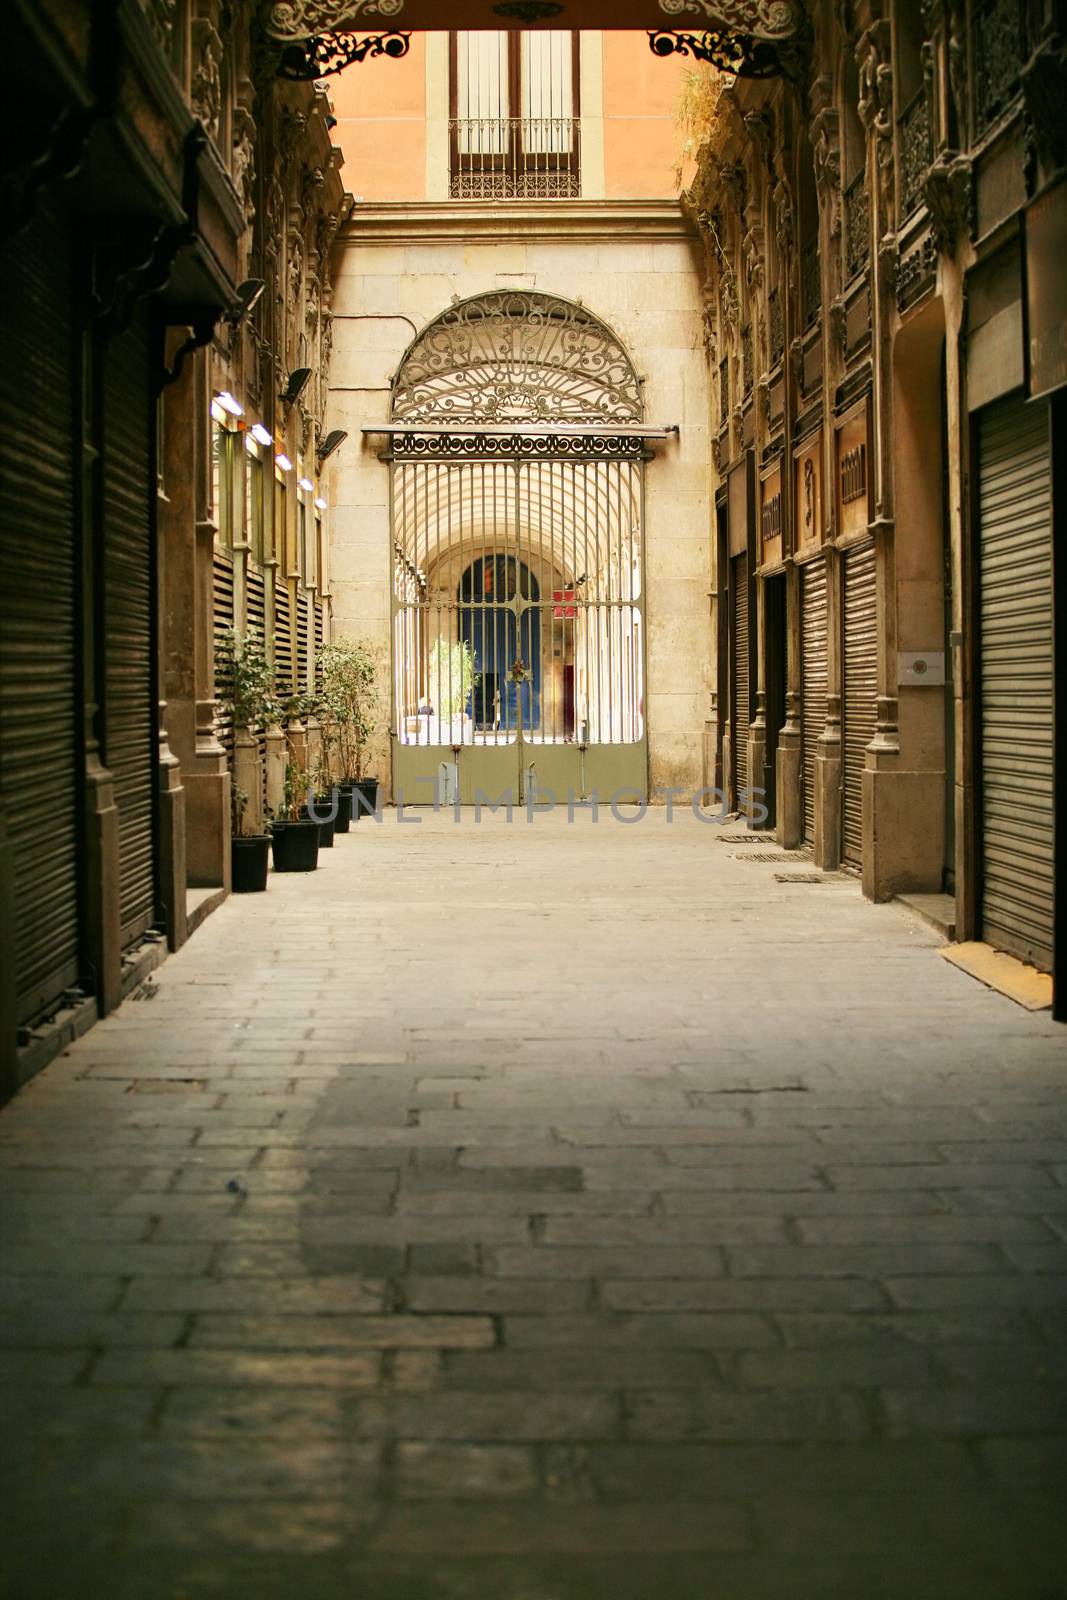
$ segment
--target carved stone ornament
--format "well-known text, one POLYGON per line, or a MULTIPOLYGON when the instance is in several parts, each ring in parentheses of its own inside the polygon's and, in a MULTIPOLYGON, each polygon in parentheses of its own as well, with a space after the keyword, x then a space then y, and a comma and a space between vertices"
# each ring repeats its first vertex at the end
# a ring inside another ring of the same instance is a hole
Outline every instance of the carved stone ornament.
POLYGON ((830 302, 829 310, 830 328, 832 336, 839 349, 842 359, 845 357, 847 346, 847 302, 840 296, 830 302))
POLYGON ((292 159, 303 136, 308 120, 306 113, 299 111, 287 111, 282 119, 279 137, 279 152, 283 165, 288 165, 292 159))
POLYGON ((717 476, 721 478, 722 474, 722 453, 720 441, 718 435, 712 435, 710 447, 712 462, 717 476))
POLYGON ((831 237, 839 237, 841 226, 841 156, 839 134, 839 118, 836 109, 828 107, 821 110, 812 122, 810 131, 816 187, 828 216, 831 237))
POLYGON ((192 24, 193 68, 190 93, 195 113, 211 138, 217 138, 221 108, 221 86, 220 67, 222 56, 222 41, 208 18, 198 18, 192 24))
POLYGON ((746 283, 751 290, 758 291, 763 287, 765 273, 763 228, 756 224, 745 234, 742 244, 742 256, 746 283))
POLYGON ((865 30, 858 43, 856 53, 859 75, 858 111, 864 127, 874 134, 879 206, 879 225, 893 214, 893 78, 890 51, 889 21, 882 18, 865 30))
POLYGON ((887 233, 878 242, 878 258, 882 284, 888 292, 892 293, 896 286, 900 257, 898 241, 895 234, 887 233))
POLYGON ((254 191, 255 169, 255 145, 256 127, 253 117, 247 108, 239 105, 235 108, 233 128, 233 156, 232 173, 234 185, 242 199, 247 225, 251 225, 255 215, 254 191))
POLYGON ((923 194, 930 217, 935 240, 939 251, 952 258, 961 235, 970 234, 974 223, 973 210, 974 196, 971 160, 958 155, 947 155, 938 158, 928 169, 923 186, 923 194))
POLYGON ((794 243, 792 198, 788 183, 784 179, 780 179, 775 186, 772 197, 773 201, 775 224, 775 233, 780 255, 785 259, 790 255, 794 243))
POLYGON ((746 111, 743 116, 743 122, 754 149, 762 162, 766 162, 771 152, 773 135, 773 119, 769 110, 765 108, 746 111))

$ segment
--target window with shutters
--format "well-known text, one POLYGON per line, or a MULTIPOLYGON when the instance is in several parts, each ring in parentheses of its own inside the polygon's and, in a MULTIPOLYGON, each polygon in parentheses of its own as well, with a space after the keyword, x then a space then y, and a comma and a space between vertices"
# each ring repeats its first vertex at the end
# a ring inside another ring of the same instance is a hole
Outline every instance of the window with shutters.
POLYGON ((451 34, 450 193, 454 199, 545 199, 580 196, 579 145, 579 88, 577 34, 566 30, 478 31, 451 34))
POLYGON ((245 530, 252 560, 261 567, 266 559, 264 501, 264 469, 260 447, 250 435, 246 435, 245 492, 245 530))

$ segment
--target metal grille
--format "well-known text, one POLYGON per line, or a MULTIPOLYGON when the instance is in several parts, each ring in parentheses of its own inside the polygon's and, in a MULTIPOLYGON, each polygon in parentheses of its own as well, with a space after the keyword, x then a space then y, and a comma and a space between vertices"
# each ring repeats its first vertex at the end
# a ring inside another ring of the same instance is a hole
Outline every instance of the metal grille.
MULTIPOLYGON (((264 571, 250 564, 246 572, 246 627, 248 632, 264 641, 266 633, 266 588, 264 571)), ((253 730, 258 745, 260 781, 262 786, 264 807, 266 803, 266 744, 264 727, 253 730)))
POLYGON ((815 796, 818 744, 825 725, 828 681, 827 672, 827 591, 826 568, 823 559, 803 566, 801 570, 802 617, 801 624, 803 818, 803 839, 810 844, 815 841, 815 796))
POLYGON ((847 279, 852 279, 865 269, 869 258, 870 244, 870 200, 866 185, 866 173, 861 173, 845 190, 845 262, 847 279))
POLYGON ((920 89, 899 118, 900 162, 900 205, 902 221, 909 218, 922 202, 922 183, 932 159, 932 149, 928 102, 925 89, 920 89))
POLYGON ((978 480, 980 541, 982 918, 984 936, 993 943, 1048 970, 1052 963, 1054 814, 1052 541, 1048 409, 1012 398, 983 412, 980 418, 978 480))
POLYGON ((768 298, 770 349, 771 366, 775 368, 782 359, 784 351, 784 319, 781 290, 776 286, 770 292, 768 298))
POLYGON ((801 255, 801 294, 805 327, 816 321, 821 305, 821 273, 818 240, 817 236, 809 240, 803 248, 801 255))
POLYGON ((876 732, 877 662, 877 612, 875 551, 871 544, 847 552, 844 565, 843 734, 843 853, 846 861, 860 865, 863 851, 862 790, 866 748, 876 732))
POLYGON ((973 19, 975 106, 976 133, 980 136, 987 131, 1007 107, 1019 90, 1020 70, 1027 58, 1025 9, 1022 0, 989 0, 986 4, 976 6, 973 19))
POLYGON ((522 738, 536 744, 616 745, 640 741, 644 730, 642 623, 642 464, 640 459, 493 459, 395 461, 393 472, 394 580, 394 698, 397 736, 402 744, 494 746, 522 738))
POLYGON ((575 104, 574 34, 558 30, 469 33, 457 34, 453 46, 453 115, 450 121, 450 196, 460 199, 543 199, 577 197, 580 193, 580 126, 575 104))
MULTIPOLYGON (((232 562, 229 556, 216 549, 213 567, 213 606, 214 637, 217 646, 235 622, 234 609, 235 588, 232 562)), ((232 761, 234 733, 232 718, 220 706, 216 713, 216 735, 232 761)), ((228 696, 232 686, 221 676, 220 669, 216 665, 215 690, 220 699, 228 696)))

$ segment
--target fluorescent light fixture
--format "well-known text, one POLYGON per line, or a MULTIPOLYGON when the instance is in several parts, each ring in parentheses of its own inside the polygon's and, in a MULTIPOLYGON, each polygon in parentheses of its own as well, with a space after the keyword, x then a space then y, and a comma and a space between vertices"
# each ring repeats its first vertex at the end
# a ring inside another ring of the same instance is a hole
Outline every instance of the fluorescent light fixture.
POLYGON ((311 480, 306 477, 299 478, 298 482, 301 489, 308 493, 313 493, 314 489, 314 485, 311 480))
POLYGON ((215 399, 222 408, 231 415, 237 417, 243 416, 244 408, 230 391, 221 391, 216 394, 215 399))
POLYGON ((273 440, 271 434, 262 423, 256 422, 251 427, 250 432, 252 436, 257 442, 265 447, 271 446, 273 440))
POLYGON ((320 496, 316 498, 314 503, 316 508, 320 510, 326 510, 328 506, 327 500, 320 496))
POLYGON ((282 470, 287 472, 292 470, 293 464, 289 458, 283 453, 279 452, 275 457, 276 463, 282 470))

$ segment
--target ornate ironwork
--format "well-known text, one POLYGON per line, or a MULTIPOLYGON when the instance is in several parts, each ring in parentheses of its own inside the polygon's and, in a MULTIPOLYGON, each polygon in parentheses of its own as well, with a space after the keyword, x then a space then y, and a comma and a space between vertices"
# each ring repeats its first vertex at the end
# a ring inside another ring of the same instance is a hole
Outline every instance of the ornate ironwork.
POLYGON ((673 17, 687 14, 700 16, 717 28, 746 33, 769 39, 786 39, 800 31, 803 24, 803 13, 799 0, 658 0, 659 8, 665 15, 673 17))
POLYGON ((350 65, 361 63, 368 58, 386 57, 397 60, 409 52, 411 34, 392 32, 385 34, 359 37, 345 33, 323 34, 286 45, 281 52, 276 71, 278 77, 292 81, 314 81, 340 72, 350 65))
POLYGON ((867 190, 865 173, 861 173, 845 190, 845 259, 846 277, 850 280, 858 275, 867 267, 870 251, 870 198, 867 190))
POLYGON ((821 268, 817 235, 804 244, 801 254, 801 302, 805 327, 815 321, 821 307, 821 268))
POLYGON ((925 90, 920 90, 900 116, 899 123, 900 151, 900 212, 902 221, 911 216, 923 201, 923 182, 933 157, 928 103, 925 90))
POLYGON ((480 117, 454 119, 449 123, 451 156, 450 197, 456 199, 536 199, 575 198, 580 196, 580 119, 571 117, 532 118, 480 117))
POLYGON ((976 132, 981 136, 997 119, 1020 89, 1020 69, 1026 59, 1026 30, 1022 0, 991 0, 976 10, 973 18, 975 77, 975 114, 976 132))
POLYGON ((503 0, 503 3, 496 4, 492 7, 494 14, 508 20, 515 20, 528 24, 534 24, 559 15, 564 11, 565 7, 557 0, 503 0))
POLYGON ((768 301, 771 367, 777 366, 783 358, 784 350, 784 320, 782 298, 780 289, 776 287, 769 292, 768 301))
POLYGON ((392 453, 395 460, 516 459, 643 460, 648 448, 647 442, 639 435, 573 435, 548 432, 497 435, 489 433, 427 434, 414 429, 392 437, 392 453))
POLYGON ((751 394, 754 381, 754 346, 752 324, 748 323, 742 328, 741 335, 742 365, 742 383, 743 393, 746 398, 751 394))
POLYGON ((665 30, 648 30, 649 48, 658 58, 678 54, 712 64, 720 71, 739 77, 762 79, 782 75, 784 68, 775 44, 746 35, 718 30, 707 30, 699 35, 665 30))
POLYGON ((530 291, 499 291, 459 301, 428 325, 408 349, 394 382, 393 417, 399 421, 460 423, 535 424, 590 422, 612 425, 640 421, 644 415, 640 381, 623 346, 609 328, 578 303, 530 291))
POLYGON ((281 41, 303 41, 313 36, 336 31, 348 27, 360 27, 366 18, 391 18, 399 16, 404 8, 405 0, 276 0, 269 8, 265 25, 268 36, 281 41))
POLYGON ((725 426, 728 418, 729 408, 729 367, 728 358, 724 356, 720 361, 718 370, 719 390, 719 413, 720 427, 725 426))

